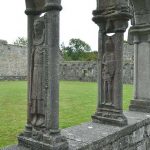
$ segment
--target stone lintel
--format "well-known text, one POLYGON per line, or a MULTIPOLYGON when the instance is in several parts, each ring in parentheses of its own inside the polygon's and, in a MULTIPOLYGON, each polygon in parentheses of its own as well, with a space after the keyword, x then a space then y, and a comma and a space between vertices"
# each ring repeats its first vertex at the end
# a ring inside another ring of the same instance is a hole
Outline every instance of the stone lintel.
MULTIPOLYGON (((67 137, 67 140, 69 144, 69 150, 121 150, 127 150, 131 149, 140 150, 145 150, 144 146, 148 148, 146 149, 148 150, 149 146, 148 143, 150 143, 147 136, 149 136, 150 134, 150 114, 146 113, 127 111, 129 112, 125 112, 125 114, 128 119, 128 125, 123 127, 118 127, 110 125, 95 123, 90 122, 81 124, 73 127, 67 128, 62 130, 62 135, 67 137)), ((11 146, 9 147, 1 149, 3 150, 29 150, 22 147, 16 146, 11 146)))
POLYGON ((143 99, 145 100, 139 99, 134 99, 136 100, 132 100, 130 105, 129 108, 130 111, 134 111, 143 112, 150 113, 150 100, 143 99))

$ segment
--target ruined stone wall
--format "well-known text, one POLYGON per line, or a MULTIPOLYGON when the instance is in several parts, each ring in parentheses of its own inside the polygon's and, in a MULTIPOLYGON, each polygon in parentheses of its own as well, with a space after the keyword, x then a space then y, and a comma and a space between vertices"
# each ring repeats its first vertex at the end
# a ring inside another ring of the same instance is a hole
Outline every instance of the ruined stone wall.
POLYGON ((134 71, 134 46, 132 45, 130 45, 126 43, 124 44, 123 59, 123 83, 133 83, 134 71))
MULTIPOLYGON (((21 80, 26 78, 27 72, 27 52, 26 47, 17 46, 8 44, 7 41, 1 40, 0 41, 0 80, 17 80, 15 79, 21 80)), ((96 81, 97 79, 97 66, 96 62, 92 61, 72 61, 66 62, 61 59, 60 68, 60 79, 63 80, 70 80, 89 81, 96 81)), ((123 82, 126 83, 132 83, 133 81, 133 50, 134 52, 133 46, 129 45, 125 43, 124 46, 124 56, 123 75, 123 82)))
MULTIPOLYGON (((63 80, 72 80, 89 81, 96 81, 97 79, 97 62, 91 61, 70 61, 68 62, 62 62, 60 65, 60 79, 63 80)), ((128 45, 127 43, 124 44, 123 59, 124 57, 123 66, 123 82, 126 83, 133 83, 134 69, 133 71, 134 63, 133 65, 134 59, 134 49, 132 45, 128 45)))
POLYGON ((1 40, 0 41, 0 79, 24 79, 26 77, 27 73, 27 52, 26 47, 12 45, 7 43, 7 41, 1 40))
POLYGON ((97 66, 96 62, 92 61, 70 61, 66 62, 62 62, 60 65, 60 79, 63 80, 71 80, 88 81, 96 81, 97 77, 97 66))

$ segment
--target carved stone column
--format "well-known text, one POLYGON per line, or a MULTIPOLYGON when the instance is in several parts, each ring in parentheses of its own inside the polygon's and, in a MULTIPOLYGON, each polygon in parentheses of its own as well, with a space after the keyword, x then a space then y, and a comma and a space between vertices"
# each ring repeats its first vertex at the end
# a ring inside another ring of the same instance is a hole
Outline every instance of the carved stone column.
POLYGON ((129 12, 129 8, 127 2, 124 0, 119 1, 113 0, 114 1, 106 0, 97 0, 97 8, 93 13, 94 16, 93 20, 99 27, 100 28, 99 33, 99 37, 98 60, 98 104, 96 113, 92 116, 93 122, 112 124, 114 125, 121 126, 127 125, 127 120, 125 116, 123 115, 122 104, 122 71, 123 43, 124 39, 123 36, 126 29, 128 25, 128 21, 131 16, 129 12), (108 37, 107 33, 113 33, 113 35, 108 37))
POLYGON ((131 5, 134 11, 134 19, 133 17, 134 23, 131 25, 134 25, 130 28, 129 33, 129 42, 133 44, 134 44, 134 92, 134 100, 132 100, 128 110, 146 112, 150 112, 150 6, 150 1, 145 0, 139 1, 141 0, 131 0, 131 5))
POLYGON ((65 137, 61 135, 59 128, 59 81, 58 77, 59 65, 59 13, 62 8, 59 0, 49 0, 45 1, 41 0, 36 1, 34 0, 26 0, 26 4, 27 8, 26 13, 28 16, 28 109, 27 124, 24 132, 18 136, 19 145, 30 149, 50 150, 68 150, 68 145, 67 141, 65 137), (41 14, 44 12, 45 13, 42 17, 41 14))

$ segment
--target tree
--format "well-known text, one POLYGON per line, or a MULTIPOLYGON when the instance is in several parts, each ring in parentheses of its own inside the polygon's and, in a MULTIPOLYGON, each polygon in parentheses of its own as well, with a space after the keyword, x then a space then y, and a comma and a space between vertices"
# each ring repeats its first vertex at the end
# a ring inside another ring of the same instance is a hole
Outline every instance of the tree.
POLYGON ((15 40, 13 44, 15 45, 22 46, 27 46, 27 39, 24 37, 18 37, 16 40, 16 42, 15 40))
POLYGON ((84 60, 85 54, 86 52, 90 52, 91 51, 91 47, 85 42, 79 39, 76 39, 72 38, 71 40, 70 38, 69 44, 70 45, 66 46, 63 44, 62 43, 61 48, 64 58, 64 59, 69 61, 70 60, 84 60))

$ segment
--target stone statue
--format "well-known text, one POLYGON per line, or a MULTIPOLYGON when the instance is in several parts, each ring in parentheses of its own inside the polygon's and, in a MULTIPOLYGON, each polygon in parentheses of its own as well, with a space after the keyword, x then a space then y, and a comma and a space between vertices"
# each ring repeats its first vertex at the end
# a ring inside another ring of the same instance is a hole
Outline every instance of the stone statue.
POLYGON ((45 120, 44 103, 44 95, 43 91, 44 83, 43 79, 44 61, 44 55, 45 51, 44 47, 45 37, 45 28, 44 19, 42 18, 37 18, 34 22, 34 29, 33 40, 32 59, 32 67, 31 86, 31 124, 36 127, 40 127, 44 126, 45 120))
POLYGON ((104 89, 104 102, 111 105, 113 104, 113 80, 115 72, 115 60, 114 47, 113 42, 111 38, 112 37, 108 37, 107 41, 106 42, 105 48, 105 52, 102 59, 103 68, 102 69, 102 74, 104 89))

